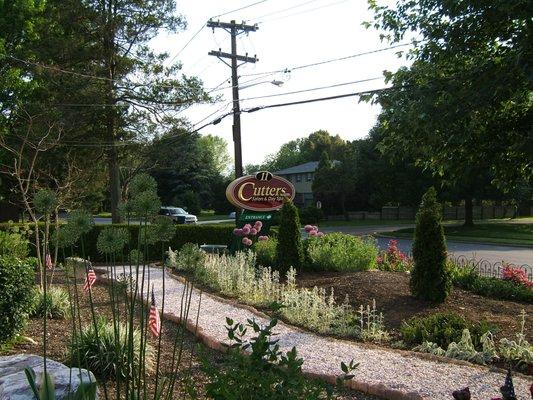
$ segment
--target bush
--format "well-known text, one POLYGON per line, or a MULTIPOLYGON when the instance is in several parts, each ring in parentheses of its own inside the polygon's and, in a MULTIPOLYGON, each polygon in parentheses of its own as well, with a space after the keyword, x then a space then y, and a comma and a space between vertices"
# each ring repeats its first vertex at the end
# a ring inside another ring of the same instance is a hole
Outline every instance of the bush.
POLYGON ((46 309, 47 318, 52 319, 62 319, 66 318, 69 312, 69 308, 70 306, 68 293, 63 288, 56 286, 47 288, 46 301, 43 290, 39 289, 35 291, 34 300, 34 305, 31 316, 41 317, 41 318, 45 316, 45 305, 47 306, 46 309))
POLYGON ((414 345, 420 345, 426 342, 434 343, 439 347, 446 349, 453 342, 460 342, 465 329, 469 330, 473 342, 476 348, 479 348, 481 336, 488 331, 495 332, 488 323, 475 323, 466 320, 461 316, 455 313, 436 313, 425 317, 415 317, 403 322, 400 329, 403 339, 407 344, 414 345))
POLYGON ((16 335, 24 326, 31 311, 33 306, 34 291, 34 269, 37 260, 33 259, 20 260, 12 256, 0 256, 0 344, 4 343, 16 335))
POLYGON ((476 294, 501 300, 519 301, 533 304, 533 290, 524 285, 518 284, 512 281, 497 278, 480 276, 476 270, 466 267, 458 266, 452 263, 450 267, 452 271, 453 280, 454 284, 465 290, 471 291, 476 294))
POLYGON ((290 202, 286 202, 281 209, 280 223, 278 237, 277 255, 278 265, 281 271, 286 271, 291 267, 300 268, 303 261, 303 247, 301 237, 299 216, 297 208, 290 202))
POLYGON ((324 217, 324 215, 323 211, 315 206, 312 205, 305 208, 300 212, 301 222, 305 224, 316 224, 321 221, 324 217))
MULTIPOLYGON (((175 234, 169 243, 165 244, 165 248, 171 247, 175 249, 179 249, 186 243, 192 243, 200 245, 205 244, 218 244, 229 245, 232 239, 234 226, 232 225, 218 224, 194 225, 175 225, 175 234)), ((106 261, 106 255, 99 252, 97 248, 97 241, 101 231, 106 229, 115 228, 123 228, 128 230, 130 239, 127 245, 129 249, 136 249, 138 243, 139 225, 114 224, 112 225, 95 225, 89 232, 84 235, 85 257, 90 259, 93 262, 102 262, 106 261)), ((157 243, 148 247, 148 260, 154 260, 161 259, 161 243, 157 243)), ((74 249, 75 253, 82 256, 81 247, 81 242, 78 241, 74 249)), ((4 231, 10 229, 11 225, 5 223, 0 223, 0 231, 4 231)), ((30 255, 35 256, 35 248, 32 246, 30 255)), ((50 226, 52 234, 54 230, 54 226, 50 226)), ((118 256, 117 261, 122 260, 118 256)))
MULTIPOLYGON (((211 398, 222 400, 242 400, 254 398, 259 399, 284 400, 284 399, 305 400, 333 399, 331 387, 320 381, 308 379, 303 375, 302 370, 303 359, 299 358, 295 346, 285 354, 279 351, 277 340, 272 340, 273 330, 278 321, 273 320, 266 326, 259 326, 254 320, 248 320, 247 324, 234 323, 228 318, 226 327, 231 344, 228 351, 229 355, 222 366, 213 364, 204 359, 203 368, 209 378, 206 387, 206 393, 211 398), (248 340, 245 336, 247 331, 252 331, 255 336, 248 340)), ((342 363, 341 367, 343 374, 337 380, 338 384, 353 377, 352 372, 359 365, 352 362, 348 364, 342 363)))
POLYGON ((370 239, 364 239, 351 235, 339 233, 331 233, 321 237, 311 237, 307 239, 306 248, 306 260, 310 267, 321 270, 348 271, 354 271, 367 270, 375 268, 378 251, 376 244, 370 239))
POLYGON ((411 292, 415 297, 437 303, 443 302, 449 294, 451 287, 451 279, 446 265, 447 255, 444 233, 441 223, 441 215, 440 206, 436 198, 436 192, 434 188, 431 188, 424 194, 420 208, 416 216, 416 224, 413 245, 413 257, 414 265, 411 274, 410 286, 411 292))
POLYGON ((23 259, 27 257, 29 253, 28 244, 29 246, 28 240, 24 236, 19 233, 15 232, 0 231, 0 256, 12 256, 19 259, 23 259))
POLYGON ((389 242, 387 250, 380 253, 377 258, 377 269, 384 271, 409 271, 412 267, 412 260, 405 254, 400 251, 397 247, 397 240, 391 239, 389 242))
MULTIPOLYGON (((118 324, 119 335, 116 341, 115 330, 113 323, 104 318, 97 318, 97 330, 92 323, 83 329, 81 333, 78 332, 74 337, 71 356, 71 363, 75 366, 86 368, 103 378, 114 378, 129 379, 133 377, 135 371, 139 371, 141 355, 141 333, 138 329, 133 331, 133 360, 132 365, 129 364, 130 342, 128 338, 129 333, 125 324, 118 324)), ((153 349, 150 345, 146 344, 145 354, 143 358, 144 365, 149 372, 153 369, 154 361, 154 353, 153 349)))
POLYGON ((253 249, 256 255, 256 261, 257 265, 268 267, 275 267, 277 262, 277 245, 278 243, 276 239, 271 238, 267 240, 259 241, 254 245, 253 249))

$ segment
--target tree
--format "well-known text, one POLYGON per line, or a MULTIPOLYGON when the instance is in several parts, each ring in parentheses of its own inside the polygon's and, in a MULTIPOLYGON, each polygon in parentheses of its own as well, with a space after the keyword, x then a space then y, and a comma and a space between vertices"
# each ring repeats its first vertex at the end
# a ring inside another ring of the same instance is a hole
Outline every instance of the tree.
POLYGON ((226 175, 229 167, 232 161, 232 159, 228 151, 228 144, 222 137, 210 135, 203 135, 198 140, 198 144, 203 157, 206 161, 215 171, 221 175, 226 175))
POLYGON ((344 146, 336 162, 330 161, 328 153, 324 151, 319 163, 312 186, 313 194, 324 203, 326 199, 336 199, 339 205, 341 213, 344 215, 346 220, 349 220, 349 215, 346 206, 347 199, 353 194, 355 186, 355 179, 356 153, 348 146, 344 146))
POLYGON ((479 186, 480 177, 488 175, 493 183, 504 190, 509 191, 520 181, 533 179, 533 163, 531 120, 531 65, 529 61, 532 55, 529 4, 526 0, 479 2, 471 0, 455 1, 431 0, 423 2, 400 0, 394 9, 378 5, 375 1, 369 2, 375 13, 374 27, 386 31, 386 37, 393 43, 401 41, 411 31, 420 33, 423 40, 414 43, 414 49, 406 55, 412 62, 411 67, 400 68, 395 74, 387 73, 386 78, 392 82, 392 87, 373 98, 383 107, 378 123, 386 135, 381 144, 390 152, 414 154, 417 164, 429 170, 450 187, 461 185, 469 189, 463 193, 467 210, 465 224, 473 224, 471 208, 473 196, 484 188, 479 186))
POLYGON ((278 236, 277 255, 278 265, 282 270, 286 270, 292 267, 297 269, 301 267, 303 260, 303 246, 300 231, 301 227, 299 219, 298 210, 291 201, 287 201, 283 206, 281 210, 279 230, 278 236))
POLYGON ((446 265, 447 253, 443 228, 441 222, 441 206, 437 201, 435 188, 431 187, 424 195, 418 212, 416 218, 416 224, 412 249, 414 265, 411 273, 410 284, 411 292, 415 297, 437 303, 443 302, 449 294, 451 287, 451 277, 446 265))
MULTIPOLYGON (((44 114, 63 128, 63 143, 83 150, 99 168, 104 162, 108 177, 110 202, 114 222, 119 220, 117 207, 121 197, 120 162, 128 152, 130 143, 148 142, 171 118, 169 114, 195 102, 208 100, 200 81, 194 77, 178 76, 180 64, 165 65, 168 54, 159 54, 151 50, 148 43, 163 30, 175 32, 186 26, 182 16, 175 13, 176 5, 174 0, 157 0, 148 2, 107 0, 50 0, 36 3, 41 6, 36 12, 30 7, 13 7, 2 5, 7 13, 5 19, 0 17, 0 25, 6 25, 23 14, 32 23, 20 23, 22 34, 9 30, 0 32, 0 57, 4 63, 2 48, 6 49, 8 63, 7 76, 12 79, 0 79, 0 94, 8 98, 8 102, 1 102, 2 112, 0 129, 11 134, 15 126, 19 128, 20 104, 24 104, 30 115, 44 114)), ((34 4, 25 0, 24 5, 34 4)))

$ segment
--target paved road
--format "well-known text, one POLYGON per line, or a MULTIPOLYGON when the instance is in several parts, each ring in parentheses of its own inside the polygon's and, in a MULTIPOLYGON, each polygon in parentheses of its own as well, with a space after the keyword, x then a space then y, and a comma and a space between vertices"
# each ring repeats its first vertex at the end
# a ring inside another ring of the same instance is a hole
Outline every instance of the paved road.
MULTIPOLYGON (((476 243, 467 243, 448 241, 447 244, 449 252, 457 256, 463 255, 469 258, 482 259, 494 263, 504 261, 519 265, 527 264, 533 267, 533 248, 529 247, 508 246, 476 243)), ((382 232, 393 231, 398 229, 411 227, 414 225, 402 225, 400 226, 373 226, 341 227, 327 227, 323 229, 326 232, 340 232, 357 235, 370 235, 378 231, 382 232)), ((412 239, 397 239, 399 249, 404 252, 408 253, 411 251, 412 239)), ((378 246, 382 249, 386 249, 390 238, 380 238, 378 240, 378 246)))

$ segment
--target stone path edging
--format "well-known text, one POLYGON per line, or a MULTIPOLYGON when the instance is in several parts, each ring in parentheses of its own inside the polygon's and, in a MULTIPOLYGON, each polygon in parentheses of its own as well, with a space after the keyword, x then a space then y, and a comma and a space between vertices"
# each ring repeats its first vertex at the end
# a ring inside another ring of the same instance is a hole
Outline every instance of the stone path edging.
MULTIPOLYGON (((348 387, 391 400, 452 400, 451 391, 469 386, 472 393, 472 400, 489 400, 500 395, 498 388, 504 383, 505 373, 499 369, 479 366, 455 360, 451 362, 443 362, 443 358, 431 356, 426 357, 407 351, 401 351, 349 341, 321 336, 311 333, 284 323, 280 321, 274 330, 282 351, 287 351, 296 346, 299 356, 305 360, 302 369, 306 376, 318 378, 334 383, 337 375, 341 373, 340 362, 353 360, 360 363, 360 367, 355 371, 355 378, 347 383, 348 387)), ((271 318, 252 307, 208 293, 202 292, 199 323, 196 327, 196 317, 198 309, 199 291, 194 289, 188 318, 186 324, 187 329, 194 334, 207 346, 218 351, 226 352, 227 333, 224 327, 226 317, 230 317, 236 322, 245 322, 247 318, 255 318, 258 323, 264 324, 271 318)), ((176 322, 180 322, 180 301, 184 284, 166 272, 165 284, 166 286, 164 318, 176 322)), ((162 269, 152 267, 148 269, 150 277, 150 286, 153 282, 157 304, 161 304, 162 286, 162 269)), ((518 399, 529 399, 530 378, 517 373, 514 379, 518 399)), ((116 271, 121 274, 122 266, 116 271)), ((105 269, 99 268, 101 272, 106 273, 105 269)))

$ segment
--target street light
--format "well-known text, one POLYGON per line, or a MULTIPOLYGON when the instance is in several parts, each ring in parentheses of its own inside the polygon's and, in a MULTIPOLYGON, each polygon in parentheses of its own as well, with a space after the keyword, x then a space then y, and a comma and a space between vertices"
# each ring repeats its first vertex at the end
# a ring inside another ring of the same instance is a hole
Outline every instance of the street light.
POLYGON ((278 87, 282 86, 284 83, 284 81, 278 80, 274 80, 270 81, 263 81, 244 86, 240 86, 239 89, 243 89, 258 85, 260 84, 269 83, 278 87))

